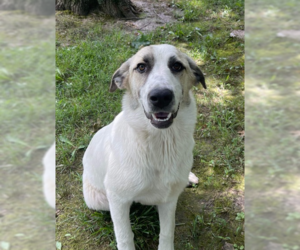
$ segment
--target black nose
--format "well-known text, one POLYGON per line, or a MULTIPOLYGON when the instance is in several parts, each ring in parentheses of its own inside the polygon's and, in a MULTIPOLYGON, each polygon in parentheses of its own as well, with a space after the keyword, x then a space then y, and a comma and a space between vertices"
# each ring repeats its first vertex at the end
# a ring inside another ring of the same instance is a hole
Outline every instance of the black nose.
POLYGON ((174 97, 174 95, 172 91, 168 89, 155 89, 149 92, 148 98, 149 102, 154 106, 158 108, 163 108, 168 106, 172 101, 174 97))

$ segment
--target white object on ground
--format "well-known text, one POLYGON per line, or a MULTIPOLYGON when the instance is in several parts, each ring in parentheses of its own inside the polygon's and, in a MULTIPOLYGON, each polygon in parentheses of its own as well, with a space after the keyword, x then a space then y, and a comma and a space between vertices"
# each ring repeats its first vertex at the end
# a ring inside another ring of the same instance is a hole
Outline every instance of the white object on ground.
POLYGON ((189 181, 189 185, 198 184, 199 183, 199 179, 194 173, 190 172, 189 175, 189 179, 188 177, 189 181))

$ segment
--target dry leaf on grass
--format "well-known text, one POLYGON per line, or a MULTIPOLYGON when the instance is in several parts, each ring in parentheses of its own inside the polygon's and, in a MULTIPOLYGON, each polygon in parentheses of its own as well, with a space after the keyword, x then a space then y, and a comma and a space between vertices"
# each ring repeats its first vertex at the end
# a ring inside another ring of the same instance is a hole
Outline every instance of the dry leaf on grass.
POLYGON ((236 37, 240 39, 244 40, 244 30, 234 30, 230 33, 230 37, 236 37))
POLYGON ((243 130, 244 131, 239 131, 238 133, 240 137, 245 137, 245 131, 243 130))

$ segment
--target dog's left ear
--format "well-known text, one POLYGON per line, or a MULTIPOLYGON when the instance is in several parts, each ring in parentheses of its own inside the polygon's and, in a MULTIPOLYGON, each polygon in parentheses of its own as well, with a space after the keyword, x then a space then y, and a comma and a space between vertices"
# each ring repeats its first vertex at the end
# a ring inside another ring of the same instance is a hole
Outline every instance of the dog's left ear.
POLYGON ((206 85, 204 76, 200 69, 192 59, 187 56, 188 62, 191 69, 196 78, 196 83, 197 85, 200 81, 202 85, 205 89, 207 88, 206 85))
POLYGON ((128 84, 129 70, 131 58, 124 62, 118 70, 116 70, 112 78, 109 90, 110 92, 114 92, 117 88, 122 89, 123 89, 127 88, 129 83, 128 84))

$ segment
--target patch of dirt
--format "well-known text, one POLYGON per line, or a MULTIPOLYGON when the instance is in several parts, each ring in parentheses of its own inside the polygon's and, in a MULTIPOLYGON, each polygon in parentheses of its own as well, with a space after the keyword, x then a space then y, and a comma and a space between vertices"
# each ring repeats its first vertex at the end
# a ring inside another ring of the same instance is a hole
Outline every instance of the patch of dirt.
POLYGON ((280 196, 282 200, 284 210, 287 212, 295 212, 300 213, 300 206, 299 202, 300 192, 296 190, 284 190, 284 189, 280 191, 277 191, 280 196))
POLYGON ((263 249, 266 250, 284 250, 282 246, 280 245, 282 244, 272 243, 274 242, 269 242, 268 245, 263 249))
MULTIPOLYGON (((139 8, 143 10, 140 18, 136 20, 129 20, 125 22, 125 26, 124 28, 130 31, 137 30, 148 32, 148 31, 152 31, 159 27, 164 26, 167 24, 175 23, 177 20, 175 16, 179 17, 183 16, 183 12, 175 7, 164 1, 158 1, 154 2, 149 0, 145 0, 141 1, 137 0, 133 0, 133 3, 139 8)), ((116 22, 118 26, 119 25, 124 24, 124 20, 120 20, 116 22)))
POLYGON ((244 211, 244 192, 243 192, 239 190, 232 190, 231 193, 232 193, 234 198, 233 199, 233 203, 235 211, 239 212, 244 211))
POLYGON ((278 213, 283 214, 294 212, 300 213, 300 207, 299 200, 300 192, 297 190, 290 190, 285 186, 281 186, 283 187, 274 187, 269 190, 265 192, 254 195, 251 199, 247 199, 247 203, 248 202, 252 199, 257 199, 256 195, 259 195, 261 200, 263 201, 264 200, 269 199, 268 202, 263 203, 270 208, 267 208, 272 211, 274 210, 278 213), (275 199, 278 203, 278 204, 271 206, 271 201, 275 199), (279 205, 281 207, 281 211, 277 210, 279 205))
POLYGON ((206 200, 203 195, 196 193, 194 188, 186 188, 179 198, 177 205, 176 213, 175 220, 176 218, 175 237, 175 249, 183 249, 183 242, 185 242, 190 235, 185 232, 190 232, 192 224, 195 219, 196 215, 200 213, 203 208, 211 207, 210 201, 206 200))
POLYGON ((233 244, 232 244, 225 242, 224 246, 223 246, 222 250, 234 250, 234 248, 233 244))
POLYGON ((277 33, 277 37, 289 38, 292 39, 300 41, 300 30, 283 30, 277 33))
POLYGON ((182 194, 180 195, 179 200, 177 205, 176 216, 176 221, 179 225, 189 223, 187 224, 191 223, 195 216, 201 212, 201 208, 206 208, 210 204, 206 204, 210 202, 205 200, 203 195, 198 194, 194 192, 196 190, 192 188, 191 189, 187 188, 186 188, 182 194))

